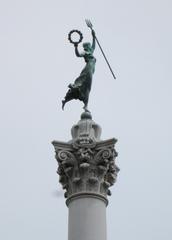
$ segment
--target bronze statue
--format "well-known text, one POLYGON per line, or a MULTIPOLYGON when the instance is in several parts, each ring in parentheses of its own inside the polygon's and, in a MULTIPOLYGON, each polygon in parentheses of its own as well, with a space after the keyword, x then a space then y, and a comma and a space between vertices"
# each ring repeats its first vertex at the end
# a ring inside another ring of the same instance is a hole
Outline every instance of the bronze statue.
POLYGON ((84 68, 77 79, 75 80, 74 84, 69 84, 69 89, 63 101, 62 102, 62 109, 64 109, 65 103, 74 99, 78 99, 84 103, 84 107, 85 111, 88 111, 87 107, 88 103, 89 95, 91 89, 92 81, 92 77, 95 70, 95 66, 96 60, 94 56, 93 55, 95 48, 95 32, 92 28, 91 30, 92 36, 92 44, 88 42, 83 43, 84 52, 83 53, 79 53, 78 48, 78 44, 82 39, 82 34, 77 30, 72 30, 69 34, 69 39, 74 45, 75 49, 75 53, 77 57, 83 57, 86 63, 85 67, 84 68), (71 38, 71 33, 76 32, 80 34, 80 38, 79 42, 73 42, 71 38))
POLYGON ((95 69, 96 60, 94 56, 93 55, 95 49, 96 41, 100 49, 113 76, 116 80, 116 78, 105 55, 102 49, 93 29, 92 23, 88 20, 86 20, 86 22, 87 26, 91 29, 92 37, 92 44, 88 42, 84 43, 83 44, 84 51, 83 53, 79 53, 78 48, 78 44, 82 41, 83 37, 81 32, 77 30, 73 30, 69 33, 68 38, 70 42, 74 44, 75 49, 75 53, 77 57, 83 57, 86 63, 85 67, 84 68, 77 79, 75 80, 73 84, 69 84, 69 89, 66 94, 65 98, 62 101, 62 109, 64 109, 65 104, 70 101, 74 99, 79 99, 77 100, 83 101, 85 111, 88 111, 87 107, 88 105, 89 96, 91 88, 92 83, 92 79, 95 69), (75 42, 70 38, 73 33, 77 33, 81 36, 80 37, 79 41, 75 42))

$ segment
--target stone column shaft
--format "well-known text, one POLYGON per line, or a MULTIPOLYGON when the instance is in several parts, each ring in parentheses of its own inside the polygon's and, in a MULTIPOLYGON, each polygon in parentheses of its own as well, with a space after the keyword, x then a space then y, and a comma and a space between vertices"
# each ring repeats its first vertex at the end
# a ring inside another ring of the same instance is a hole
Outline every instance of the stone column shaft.
POLYGON ((71 201, 68 206, 69 210, 68 235, 68 240, 106 240, 106 204, 103 200, 96 198, 90 197, 85 195, 81 198, 79 197, 71 201))

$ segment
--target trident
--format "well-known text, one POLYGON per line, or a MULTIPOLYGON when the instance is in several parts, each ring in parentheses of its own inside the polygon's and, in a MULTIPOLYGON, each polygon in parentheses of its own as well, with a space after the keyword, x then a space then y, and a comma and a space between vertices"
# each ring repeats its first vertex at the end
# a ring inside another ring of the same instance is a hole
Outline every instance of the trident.
MULTIPOLYGON (((116 78, 110 65, 108 61, 102 48, 96 36, 95 35, 95 39, 101 51, 108 66, 114 78, 115 80, 116 78)), ((88 27, 92 30, 93 30, 93 26, 90 20, 86 19, 85 21, 88 27)))

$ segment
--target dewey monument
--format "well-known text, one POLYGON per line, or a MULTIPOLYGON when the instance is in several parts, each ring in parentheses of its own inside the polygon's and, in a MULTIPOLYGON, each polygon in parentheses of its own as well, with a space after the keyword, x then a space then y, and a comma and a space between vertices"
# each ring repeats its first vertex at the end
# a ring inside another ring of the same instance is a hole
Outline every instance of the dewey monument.
POLYGON ((87 26, 91 29, 92 37, 92 43, 83 43, 84 52, 80 53, 78 50, 78 45, 82 40, 83 37, 81 32, 77 30, 72 30, 68 36, 70 42, 74 44, 75 52, 76 56, 84 59, 86 63, 78 78, 73 83, 68 86, 68 90, 62 104, 63 110, 66 103, 74 99, 77 99, 84 102, 84 111, 81 115, 81 118, 77 124, 73 125, 71 130, 72 138, 69 142, 53 141, 52 143, 55 149, 56 157, 58 164, 59 181, 64 189, 64 194, 69 211, 68 228, 68 240, 107 240, 106 227, 106 208, 108 204, 107 195, 111 195, 110 187, 115 183, 119 169, 115 163, 115 161, 117 154, 114 147, 117 140, 113 138, 106 140, 101 140, 101 127, 92 120, 92 116, 88 108, 89 95, 91 88, 92 80, 95 68, 96 60, 93 54, 97 42, 115 79, 115 76, 99 43, 92 25, 90 21, 86 19, 87 26), (79 33, 79 42, 72 41, 72 33, 79 33))

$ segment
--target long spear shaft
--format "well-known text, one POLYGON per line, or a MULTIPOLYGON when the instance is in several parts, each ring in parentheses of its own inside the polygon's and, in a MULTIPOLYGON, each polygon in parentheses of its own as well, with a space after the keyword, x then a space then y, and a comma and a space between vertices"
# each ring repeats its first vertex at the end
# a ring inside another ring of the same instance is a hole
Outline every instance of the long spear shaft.
POLYGON ((115 79, 116 79, 115 75, 108 61, 102 48, 96 36, 95 37, 96 41, 101 51, 108 66, 114 78, 115 79))
MULTIPOLYGON (((95 39, 101 51, 108 66, 114 78, 115 79, 116 79, 115 75, 107 59, 107 57, 106 57, 104 52, 96 36, 95 35, 95 39)), ((93 25, 92 25, 91 21, 86 19, 87 20, 85 20, 88 27, 92 29, 93 29, 93 25)))

